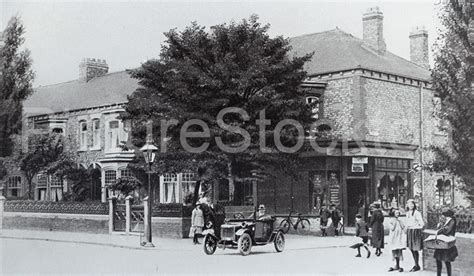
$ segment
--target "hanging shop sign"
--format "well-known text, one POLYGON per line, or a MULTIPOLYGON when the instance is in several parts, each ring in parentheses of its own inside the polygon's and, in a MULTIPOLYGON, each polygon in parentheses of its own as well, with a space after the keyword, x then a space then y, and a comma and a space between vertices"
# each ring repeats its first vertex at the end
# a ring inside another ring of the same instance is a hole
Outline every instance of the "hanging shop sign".
POLYGON ((352 165, 351 171, 355 173, 363 173, 364 171, 364 164, 354 163, 352 165))

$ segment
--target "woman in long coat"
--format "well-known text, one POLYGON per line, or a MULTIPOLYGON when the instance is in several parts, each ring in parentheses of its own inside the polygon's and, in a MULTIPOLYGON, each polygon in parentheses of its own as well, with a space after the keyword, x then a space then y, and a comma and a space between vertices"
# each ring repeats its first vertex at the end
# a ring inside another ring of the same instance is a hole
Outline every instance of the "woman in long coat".
POLYGON ((380 249, 384 248, 384 225, 383 227, 384 216, 381 210, 380 209, 380 203, 377 202, 373 204, 374 206, 374 210, 371 217, 370 221, 370 225, 372 229, 372 236, 371 243, 372 247, 376 248, 375 256, 379 256, 382 254, 382 250, 380 249))

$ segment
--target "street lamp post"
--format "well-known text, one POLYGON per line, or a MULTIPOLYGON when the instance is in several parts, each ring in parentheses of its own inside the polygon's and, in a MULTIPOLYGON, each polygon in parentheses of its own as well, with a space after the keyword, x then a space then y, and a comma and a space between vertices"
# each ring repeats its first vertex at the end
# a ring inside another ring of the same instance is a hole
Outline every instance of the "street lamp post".
POLYGON ((156 153, 158 148, 152 144, 148 140, 147 143, 140 149, 144 156, 145 161, 149 167, 147 172, 148 176, 148 199, 147 203, 148 211, 148 215, 145 219, 147 220, 145 231, 145 244, 142 246, 149 247, 154 247, 152 240, 152 230, 151 226, 152 210, 152 203, 153 199, 151 187, 151 183, 152 165, 154 161, 156 153))

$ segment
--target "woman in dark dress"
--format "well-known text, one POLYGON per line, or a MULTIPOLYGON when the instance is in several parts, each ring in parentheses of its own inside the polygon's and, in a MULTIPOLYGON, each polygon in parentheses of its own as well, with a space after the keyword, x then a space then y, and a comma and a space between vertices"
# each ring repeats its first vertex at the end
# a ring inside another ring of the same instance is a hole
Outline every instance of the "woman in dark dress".
POLYGON ((384 216, 380 208, 382 208, 381 207, 380 203, 376 202, 373 204, 374 208, 370 221, 370 225, 372 229, 372 236, 371 243, 372 247, 376 248, 375 256, 379 256, 382 254, 382 250, 380 249, 384 248, 384 225, 383 227, 384 216))
MULTIPOLYGON (((454 246, 448 249, 436 249, 434 253, 434 258, 436 259, 437 271, 437 276, 441 276, 442 266, 442 262, 445 262, 447 273, 448 276, 451 276, 451 262, 453 262, 458 255, 458 252, 456 246, 454 246)), ((439 235, 454 236, 456 231, 456 220, 454 217, 454 213, 452 210, 448 210, 442 213, 442 217, 438 225, 438 229, 437 234, 439 235)))

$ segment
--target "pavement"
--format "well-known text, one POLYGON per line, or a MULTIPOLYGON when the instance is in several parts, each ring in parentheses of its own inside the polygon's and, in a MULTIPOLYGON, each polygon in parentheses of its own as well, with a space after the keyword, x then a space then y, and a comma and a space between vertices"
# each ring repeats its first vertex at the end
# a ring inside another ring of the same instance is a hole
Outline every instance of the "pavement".
MULTIPOLYGON (((193 245, 190 239, 175 239, 154 237, 155 248, 145 248, 140 246, 141 236, 131 236, 119 235, 19 230, 4 230, 0 231, 0 274, 69 274, 73 273, 86 274, 187 274, 301 274, 326 275, 401 275, 406 273, 386 272, 392 264, 390 251, 386 249, 381 257, 355 258, 356 252, 348 247, 359 240, 351 236, 325 237, 286 235, 286 249, 281 253, 276 253, 272 245, 253 247, 250 256, 241 256, 237 250, 228 249, 224 250, 218 249, 212 257, 204 254, 202 245, 193 245)), ((405 252, 405 261, 401 263, 406 270, 413 266, 410 255, 405 252)), ((409 274, 415 276, 436 275, 432 272, 423 271, 409 274)))

